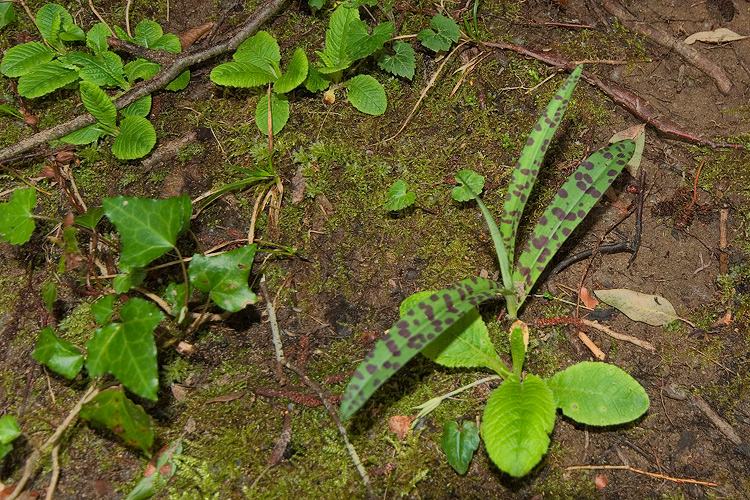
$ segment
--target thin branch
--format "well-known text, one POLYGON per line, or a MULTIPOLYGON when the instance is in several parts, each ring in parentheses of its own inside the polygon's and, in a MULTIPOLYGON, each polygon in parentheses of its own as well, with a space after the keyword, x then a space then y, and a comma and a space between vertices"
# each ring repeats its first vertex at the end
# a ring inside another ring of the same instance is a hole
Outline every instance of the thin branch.
POLYGON ((643 471, 627 465, 620 466, 614 465, 583 465, 581 466, 570 466, 565 469, 570 470, 627 470, 632 472, 649 476, 654 478, 667 480, 678 483, 689 483, 708 486, 717 487, 716 483, 683 478, 677 478, 665 475, 666 474, 660 474, 643 471))
MULTIPOLYGON (((141 98, 165 87, 188 67, 195 65, 222 54, 235 50, 242 42, 279 11, 288 0, 269 0, 260 6, 234 36, 225 41, 202 50, 190 51, 178 58, 170 65, 150 79, 137 84, 115 101, 116 108, 121 109, 141 98)), ((79 116, 69 121, 38 133, 13 145, 0 150, 0 162, 25 152, 96 122, 95 118, 88 113, 79 116)))

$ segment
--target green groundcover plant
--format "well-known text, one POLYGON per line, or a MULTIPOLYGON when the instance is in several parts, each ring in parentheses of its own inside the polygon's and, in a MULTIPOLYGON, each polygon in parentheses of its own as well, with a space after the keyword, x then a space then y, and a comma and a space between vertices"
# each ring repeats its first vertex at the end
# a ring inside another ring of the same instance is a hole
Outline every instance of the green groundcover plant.
MULTIPOLYGON (((484 185, 481 176, 468 170, 458 172, 453 197, 459 201, 476 200, 488 224, 499 261, 502 283, 483 278, 471 278, 441 290, 422 292, 406 299, 401 308, 401 318, 364 358, 347 386, 340 408, 341 418, 348 418, 361 407, 383 383, 419 352, 438 363, 450 367, 485 367, 494 371, 503 381, 490 397, 484 410, 481 434, 490 458, 502 470, 515 477, 526 475, 546 454, 558 407, 566 417, 581 423, 594 426, 616 425, 634 421, 649 408, 648 396, 640 384, 618 367, 603 363, 584 362, 571 366, 547 379, 523 371, 528 341, 528 327, 519 320, 510 327, 511 369, 507 366, 496 352, 477 308, 482 302, 501 296, 505 299, 508 315, 513 320, 539 277, 560 247, 619 174, 634 153, 633 140, 620 141, 589 156, 560 188, 533 230, 514 266, 509 262, 515 251, 516 236, 522 213, 555 130, 560 123, 582 70, 580 65, 564 83, 532 130, 511 178, 499 226, 478 195, 484 185)), ((460 431, 447 425, 443 443, 451 463, 460 472, 464 472, 475 447, 471 429, 460 431)), ((413 201, 401 184, 395 195, 413 201)))

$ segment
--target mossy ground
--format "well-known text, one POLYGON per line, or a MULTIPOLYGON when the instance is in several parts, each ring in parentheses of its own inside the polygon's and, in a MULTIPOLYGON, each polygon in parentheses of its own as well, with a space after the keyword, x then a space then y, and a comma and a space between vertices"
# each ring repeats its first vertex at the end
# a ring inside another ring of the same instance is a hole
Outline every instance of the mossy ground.
MULTIPOLYGON (((307 371, 316 380, 353 369, 373 340, 394 322, 399 301, 414 292, 441 287, 484 270, 494 274, 497 267, 484 222, 474 206, 450 200, 452 173, 467 167, 487 177, 486 203, 495 214, 500 211, 504 190, 527 133, 560 81, 541 64, 499 52, 488 55, 450 96, 460 76, 451 74, 462 63, 452 60, 430 90, 409 126, 393 140, 383 141, 398 130, 440 62, 429 50, 419 49, 413 81, 390 77, 370 61, 356 68, 382 81, 389 100, 388 112, 377 119, 358 113, 340 93, 332 106, 301 90, 291 95, 292 117, 275 142, 274 167, 287 189, 276 242, 301 250, 301 257, 271 260, 263 267, 272 293, 279 292, 277 306, 288 356, 298 354, 302 335, 310 338, 307 371), (393 214, 381 209, 391 183, 406 180, 421 205, 393 214), (304 197, 298 205, 289 202, 292 180, 299 171, 305 183, 304 197)), ((718 193, 737 205, 731 272, 717 280, 706 272, 692 279, 717 292, 689 314, 706 331, 726 308, 736 313, 732 327, 698 338, 685 325, 669 331, 636 327, 619 319, 616 327, 653 338, 661 350, 658 359, 635 351, 629 344, 598 338, 611 360, 635 375, 652 396, 652 409, 644 421, 617 430, 591 431, 591 446, 584 446, 584 432, 567 421, 559 421, 546 459, 529 477, 513 482, 490 463, 481 445, 466 477, 457 476, 445 461, 439 443, 445 420, 476 420, 494 385, 482 385, 439 407, 401 443, 388 430, 388 417, 414 414, 414 406, 487 375, 473 371, 444 369, 420 357, 411 362, 346 425, 368 471, 396 462, 393 472, 373 478, 378 495, 389 498, 599 498, 611 491, 635 498, 686 498, 679 486, 667 485, 657 494, 641 479, 616 475, 610 489, 596 492, 593 472, 566 471, 565 466, 583 462, 618 463, 612 450, 625 439, 656 447, 655 455, 680 461, 673 449, 681 431, 702 432, 700 418, 671 427, 667 419, 685 409, 662 397, 658 386, 668 380, 704 395, 735 425, 747 425, 748 358, 748 323, 747 216, 747 154, 685 147, 653 137, 646 161, 669 170, 673 147, 690 161, 676 169, 693 174, 701 157, 708 159, 699 180, 703 203, 718 193)), ((196 356, 183 357, 166 347, 160 352, 161 388, 159 403, 140 401, 157 422, 156 449, 183 437, 185 457, 164 498, 307 498, 364 497, 364 490, 327 411, 256 394, 258 388, 279 389, 268 328, 259 306, 220 324, 206 326, 185 340, 196 347, 196 356), (292 441, 280 465, 265 470, 287 412, 291 413, 292 441), (237 400, 211 402, 212 398, 244 392, 237 400)), ((260 91, 215 87, 202 67, 185 93, 161 93, 162 109, 153 119, 161 142, 203 128, 212 136, 181 148, 173 160, 144 175, 139 162, 120 162, 111 155, 107 143, 78 149, 74 178, 83 197, 93 205, 114 194, 158 197, 173 186, 194 197, 243 177, 229 165, 245 168, 268 164, 268 144, 251 119, 260 91)), ((21 418, 25 439, 3 463, 2 479, 17 480, 24 459, 64 417, 85 389, 86 380, 67 381, 46 372, 30 359, 40 321, 33 290, 53 278, 60 252, 40 237, 20 249, 0 246, 0 331, 14 361, 0 367, 2 413, 27 414, 21 418)), ((632 76, 651 55, 643 40, 615 26, 613 31, 543 29, 521 23, 540 13, 540 2, 480 4, 482 37, 562 51, 570 59, 621 59, 628 62, 621 73, 632 76)), ((80 425, 70 431, 62 450, 60 498, 75 498, 83 492, 102 498, 121 498, 138 480, 148 458, 122 446, 111 434, 80 425)), ((595 89, 581 84, 553 146, 528 211, 526 234, 568 172, 563 168, 633 121, 595 89)), ((283 58, 299 45, 310 56, 323 45, 327 14, 294 6, 266 28, 281 41, 283 58)), ((575 338, 559 327, 535 331, 527 368, 545 377, 589 355, 577 350, 575 338)), ((246 231, 256 193, 251 189, 233 193, 208 208, 195 223, 195 234, 225 237, 225 227, 246 231)), ((82 348, 95 329, 90 310, 91 298, 76 292, 84 280, 75 275, 60 288, 59 334, 82 348)), ((731 482, 731 472, 707 466, 736 458, 720 447, 706 446, 693 465, 673 472, 722 482, 737 493, 750 490, 747 479, 731 482)), ((62 90, 31 103, 43 129, 72 118, 80 109, 72 91, 62 90)), ((171 6, 170 23, 177 32, 219 16, 218 6, 198 20, 188 4, 171 6)), ((166 3, 134 1, 130 23, 146 17, 166 23, 166 3)), ((0 117, 0 142, 6 146, 31 133, 17 118, 0 117)), ((526 318, 569 314, 574 309, 556 302, 531 301, 526 318)), ((0 35, 0 47, 7 50, 23 32, 34 32, 26 18, 0 35)), ((427 26, 428 15, 405 14, 401 34, 416 33, 427 26)), ((658 192, 692 184, 692 176, 682 179, 654 177, 658 192)), ((596 274, 635 286, 653 282, 616 271, 596 274)), ((111 22, 124 27, 124 2, 104 6, 111 22)), ((500 353, 508 350, 502 323, 492 323, 490 331, 500 353)), ((669 229, 647 216, 651 246, 669 229)), ((45 215, 60 216, 60 199, 54 195, 41 203, 45 215)), ((17 165, 26 176, 42 172, 43 157, 17 165)), ((40 489, 48 482, 51 467, 45 460, 33 484, 40 489)), ((158 291, 176 274, 154 274, 148 281, 158 291)), ((82 24, 94 22, 90 10, 70 2, 82 24)), ((725 114, 747 119, 748 107, 736 106, 725 114)), ((376 15, 398 18, 401 10, 378 9, 376 15)), ((633 460, 644 469, 657 469, 637 453, 633 460)), ((11 176, 1 177, 3 189, 17 185, 11 176)), ((267 216, 258 221, 258 232, 266 237, 267 216)), ((12 93, 2 91, 2 103, 15 103, 12 93)), ((226 22, 235 25, 242 16, 233 11, 226 22)), ((499 306, 485 310, 488 319, 500 313, 499 306)), ((293 376, 291 389, 308 392, 293 376)), ((609 261, 593 263, 598 269, 611 270, 609 261)), ((412 8, 435 9, 433 4, 418 2, 412 8)), ((53 225, 40 222, 38 232, 45 234, 53 225)), ((327 388, 340 395, 345 382, 327 388)), ((574 287, 580 274, 563 278, 574 287)), ((638 276, 651 275, 646 263, 638 276)), ((39 186, 55 191, 48 180, 39 186)), ((35 11, 43 2, 28 2, 35 11)))

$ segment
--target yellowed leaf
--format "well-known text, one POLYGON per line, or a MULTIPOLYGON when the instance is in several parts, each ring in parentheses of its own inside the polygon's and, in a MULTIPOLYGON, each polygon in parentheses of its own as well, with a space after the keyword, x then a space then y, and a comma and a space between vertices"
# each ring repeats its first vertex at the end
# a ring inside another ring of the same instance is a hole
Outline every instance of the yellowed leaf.
POLYGON ((684 41, 685 44, 692 44, 697 41, 701 41, 707 43, 722 43, 745 39, 749 37, 740 35, 726 28, 719 28, 715 30, 699 32, 693 34, 687 37, 684 41))

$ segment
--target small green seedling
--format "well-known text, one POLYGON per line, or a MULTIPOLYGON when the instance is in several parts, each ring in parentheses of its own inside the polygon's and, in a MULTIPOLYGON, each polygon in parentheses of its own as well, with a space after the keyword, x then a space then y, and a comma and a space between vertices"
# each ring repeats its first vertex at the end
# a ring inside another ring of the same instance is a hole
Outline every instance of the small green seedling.
POLYGON ((11 415, 6 415, 0 419, 0 460, 13 449, 12 441, 19 437, 21 433, 18 423, 15 417, 11 415))
MULTIPOLYGON (((509 317, 514 319, 540 275, 563 243, 619 174, 634 153, 633 140, 620 141, 590 155, 560 188, 529 237, 515 265, 511 268, 510 257, 514 255, 517 232, 522 213, 553 135, 560 122, 582 70, 580 65, 564 83, 534 127, 512 175, 499 226, 477 194, 482 188, 484 179, 470 171, 459 172, 455 177, 459 185, 452 195, 458 200, 475 199, 488 223, 500 265, 502 283, 482 278, 472 278, 438 291, 422 292, 406 299, 402 305, 401 318, 376 344, 357 369, 347 387, 340 408, 341 418, 348 418, 364 404, 380 386, 419 352, 445 366, 491 368, 504 381, 490 396, 484 411, 481 434, 490 457, 500 469, 515 477, 526 475, 546 454, 558 407, 570 419, 593 426, 616 425, 635 420, 649 408, 649 399, 644 389, 624 371, 614 365, 587 362, 576 364, 547 379, 523 372, 528 340, 528 327, 518 320, 510 329, 512 368, 508 368, 496 352, 476 307, 483 302, 501 296, 505 299, 509 317)), ((394 197, 403 199, 407 194, 405 186, 400 186, 394 197)))

